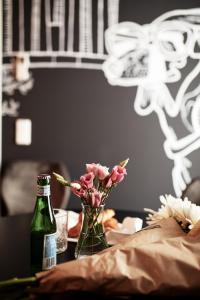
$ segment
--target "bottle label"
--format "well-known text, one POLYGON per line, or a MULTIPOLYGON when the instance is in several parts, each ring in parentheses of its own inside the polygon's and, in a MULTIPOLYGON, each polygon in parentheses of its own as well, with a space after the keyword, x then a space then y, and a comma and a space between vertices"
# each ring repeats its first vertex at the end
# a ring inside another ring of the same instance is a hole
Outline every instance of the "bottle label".
POLYGON ((49 196, 50 194, 50 185, 43 186, 37 185, 37 196, 49 196))
POLYGON ((47 270, 50 269, 56 265, 56 233, 52 233, 54 234, 49 234, 44 236, 43 256, 43 260, 42 267, 43 270, 47 270))

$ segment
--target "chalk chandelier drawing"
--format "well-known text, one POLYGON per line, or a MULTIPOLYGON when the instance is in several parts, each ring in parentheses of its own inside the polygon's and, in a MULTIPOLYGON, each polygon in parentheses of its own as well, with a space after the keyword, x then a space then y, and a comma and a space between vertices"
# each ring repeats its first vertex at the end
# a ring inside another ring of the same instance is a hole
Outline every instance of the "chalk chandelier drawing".
POLYGON ((3 5, 4 20, 3 27, 4 36, 3 39, 3 92, 7 95, 12 96, 12 100, 4 101, 3 110, 3 115, 16 116, 19 105, 13 98, 13 94, 17 90, 22 94, 27 94, 29 90, 33 87, 34 81, 31 69, 42 68, 74 68, 101 69, 101 66, 107 55, 105 51, 104 36, 104 32, 107 27, 112 25, 118 23, 119 13, 119 4, 120 0, 96 0, 95 3, 91 0, 31 0, 27 1, 23 0, 4 0, 3 5), (95 22, 92 21, 95 15, 97 16, 95 22), (107 21, 104 16, 106 10, 107 21), (30 14, 30 19, 25 16, 30 14), (78 8, 78 13, 74 10, 78 8), (14 29, 13 24, 16 25, 14 29))
POLYGON ((105 37, 106 46, 109 56, 103 64, 103 70, 108 80, 111 85, 128 86, 137 86, 137 93, 134 102, 135 111, 143 117, 155 112, 158 118, 161 129, 165 137, 164 150, 168 158, 173 161, 172 177, 175 193, 179 196, 191 180, 191 176, 189 170, 191 166, 191 161, 186 157, 192 152, 200 148, 200 86, 199 82, 200 74, 200 8, 184 10, 176 10, 165 13, 149 24, 142 25, 132 22, 124 22, 114 25, 106 30, 105 37), (182 122, 188 133, 183 137, 178 137, 174 128, 169 125, 169 117, 170 118, 181 117, 182 122), (177 94, 173 96, 169 86, 176 82, 179 86, 177 94), (192 69, 185 76, 188 60, 193 65, 192 69))

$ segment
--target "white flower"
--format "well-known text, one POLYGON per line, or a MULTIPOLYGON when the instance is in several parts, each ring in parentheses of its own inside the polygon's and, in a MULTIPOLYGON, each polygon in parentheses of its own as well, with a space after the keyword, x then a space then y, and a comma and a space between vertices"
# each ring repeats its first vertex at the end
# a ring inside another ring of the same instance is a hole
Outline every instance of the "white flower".
POLYGON ((165 198, 164 196, 160 196, 160 200, 162 204, 160 208, 156 211, 149 209, 145 208, 144 210, 148 212, 149 212, 149 214, 147 218, 147 223, 149 224, 153 224, 162 219, 165 219, 170 217, 174 217, 184 230, 192 229, 196 223, 200 220, 200 206, 198 206, 190 201, 186 197, 183 201, 181 198, 176 198, 170 195, 165 195, 165 198))

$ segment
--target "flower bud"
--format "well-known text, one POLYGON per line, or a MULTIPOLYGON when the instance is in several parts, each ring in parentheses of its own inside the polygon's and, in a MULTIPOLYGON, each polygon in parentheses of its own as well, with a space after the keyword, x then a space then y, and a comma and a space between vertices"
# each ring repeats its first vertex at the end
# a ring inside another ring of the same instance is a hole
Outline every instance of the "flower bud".
POLYGON ((70 186, 75 189, 80 190, 81 189, 81 185, 80 184, 76 182, 72 182, 70 186))
POLYGON ((119 163, 120 166, 124 168, 128 163, 129 162, 129 158, 127 158, 127 159, 119 163))

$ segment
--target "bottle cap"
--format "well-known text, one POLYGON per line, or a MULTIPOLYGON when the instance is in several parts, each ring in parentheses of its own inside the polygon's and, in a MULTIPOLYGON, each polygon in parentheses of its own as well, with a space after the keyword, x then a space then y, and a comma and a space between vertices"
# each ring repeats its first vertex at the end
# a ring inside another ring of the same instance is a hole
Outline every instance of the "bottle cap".
POLYGON ((48 174, 41 174, 36 177, 39 179, 51 179, 51 176, 48 174))

